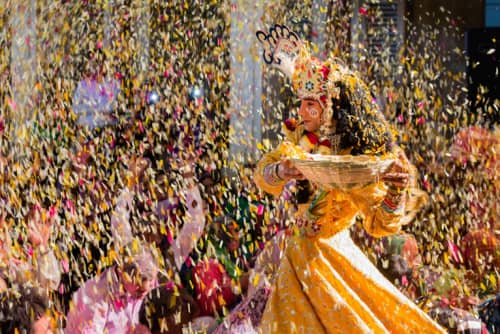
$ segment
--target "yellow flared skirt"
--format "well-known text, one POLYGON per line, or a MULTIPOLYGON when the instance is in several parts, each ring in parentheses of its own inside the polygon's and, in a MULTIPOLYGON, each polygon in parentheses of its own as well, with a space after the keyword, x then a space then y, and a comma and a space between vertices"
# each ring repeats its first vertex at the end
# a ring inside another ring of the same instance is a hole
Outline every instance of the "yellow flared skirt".
POLYGON ((346 333, 350 334, 365 333, 447 333, 385 278, 353 242, 346 229, 330 238, 322 239, 310 239, 298 236, 290 240, 283 258, 261 322, 260 333, 346 333))

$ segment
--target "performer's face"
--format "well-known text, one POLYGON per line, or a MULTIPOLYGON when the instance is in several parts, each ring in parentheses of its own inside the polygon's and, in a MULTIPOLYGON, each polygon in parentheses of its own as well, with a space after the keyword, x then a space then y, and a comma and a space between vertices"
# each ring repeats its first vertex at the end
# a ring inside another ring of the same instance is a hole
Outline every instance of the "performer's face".
POLYGON ((302 99, 299 111, 299 116, 303 119, 304 129, 307 131, 313 132, 318 130, 321 124, 321 120, 322 108, 320 104, 316 100, 312 99, 302 99))

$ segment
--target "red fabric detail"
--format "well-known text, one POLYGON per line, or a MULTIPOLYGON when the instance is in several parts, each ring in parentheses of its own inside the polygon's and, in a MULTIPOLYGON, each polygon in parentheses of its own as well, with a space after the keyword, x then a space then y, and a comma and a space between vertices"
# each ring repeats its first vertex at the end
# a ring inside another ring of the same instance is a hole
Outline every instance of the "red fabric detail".
POLYGON ((320 71, 323 75, 323 79, 325 79, 326 80, 329 74, 330 70, 328 66, 323 65, 320 70, 320 71))
POLYGON ((315 133, 309 132, 306 131, 305 134, 308 138, 311 143, 311 144, 315 145, 317 144, 328 147, 332 147, 331 146, 330 140, 326 139, 320 141, 318 136, 315 133))
POLYGON ((321 141, 320 140, 319 145, 329 147, 331 147, 331 144, 329 140, 327 139, 321 141))
POLYGON ((321 95, 320 98, 321 102, 325 105, 327 101, 327 96, 325 95, 321 95))
POLYGON ((297 121, 294 119, 287 119, 284 121, 286 128, 290 131, 294 131, 297 127, 297 121))
POLYGON ((476 272, 481 272, 488 268, 496 268, 500 267, 500 260, 496 255, 498 241, 493 231, 490 231, 486 229, 482 229, 478 230, 470 231, 463 237, 462 244, 463 253, 466 266, 476 272), (486 259, 492 259, 491 263, 486 259))
POLYGON ((215 259, 209 259, 199 262, 193 269, 193 280, 196 297, 200 310, 200 316, 213 316, 218 313, 219 315, 222 314, 222 310, 225 305, 229 306, 235 302, 236 302, 237 296, 232 292, 231 285, 231 280, 224 267, 215 259))

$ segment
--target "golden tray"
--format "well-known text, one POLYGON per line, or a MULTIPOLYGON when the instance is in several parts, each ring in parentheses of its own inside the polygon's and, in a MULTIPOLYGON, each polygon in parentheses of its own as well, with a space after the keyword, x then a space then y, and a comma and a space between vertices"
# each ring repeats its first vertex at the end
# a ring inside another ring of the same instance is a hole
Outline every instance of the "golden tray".
POLYGON ((384 158, 366 155, 330 155, 308 154, 305 159, 291 159, 295 167, 310 181, 327 190, 337 189, 346 190, 360 188, 379 181, 380 175, 384 173, 390 166, 394 162, 394 158, 384 158))

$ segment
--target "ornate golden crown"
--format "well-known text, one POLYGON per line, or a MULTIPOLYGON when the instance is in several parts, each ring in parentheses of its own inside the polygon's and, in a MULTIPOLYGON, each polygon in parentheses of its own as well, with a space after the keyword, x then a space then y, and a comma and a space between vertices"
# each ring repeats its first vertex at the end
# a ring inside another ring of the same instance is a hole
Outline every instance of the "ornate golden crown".
POLYGON ((309 57, 305 59, 303 58, 297 60, 295 67, 295 70, 291 78, 294 91, 295 91, 299 98, 304 99, 313 99, 319 102, 324 110, 327 106, 329 86, 329 82, 328 77, 330 73, 330 69, 329 64, 323 63, 318 59, 313 57, 309 57))
POLYGON ((332 100, 339 100, 341 91, 345 93, 351 107, 351 113, 359 115, 364 114, 379 114, 378 106, 373 99, 367 86, 356 74, 352 72, 338 58, 330 58, 326 61, 322 61, 311 55, 306 44, 302 42, 298 35, 285 26, 277 24, 270 28, 268 33, 261 31, 256 32, 258 40, 264 45, 263 58, 266 63, 277 67, 288 76, 292 83, 293 89, 300 99, 313 99, 319 102, 323 110, 320 131, 322 137, 330 138, 335 135, 336 130, 332 120, 333 113, 332 100))
POLYGON ((277 67, 286 75, 291 79, 294 90, 298 97, 302 99, 308 98, 313 99, 318 101, 324 109, 330 106, 330 102, 331 98, 338 97, 338 89, 334 83, 342 77, 343 71, 343 67, 330 61, 321 61, 317 58, 311 55, 307 46, 299 37, 296 33, 290 30, 287 26, 277 24, 270 28, 268 33, 261 31, 256 32, 257 37, 264 47, 263 58, 266 63, 277 67))

